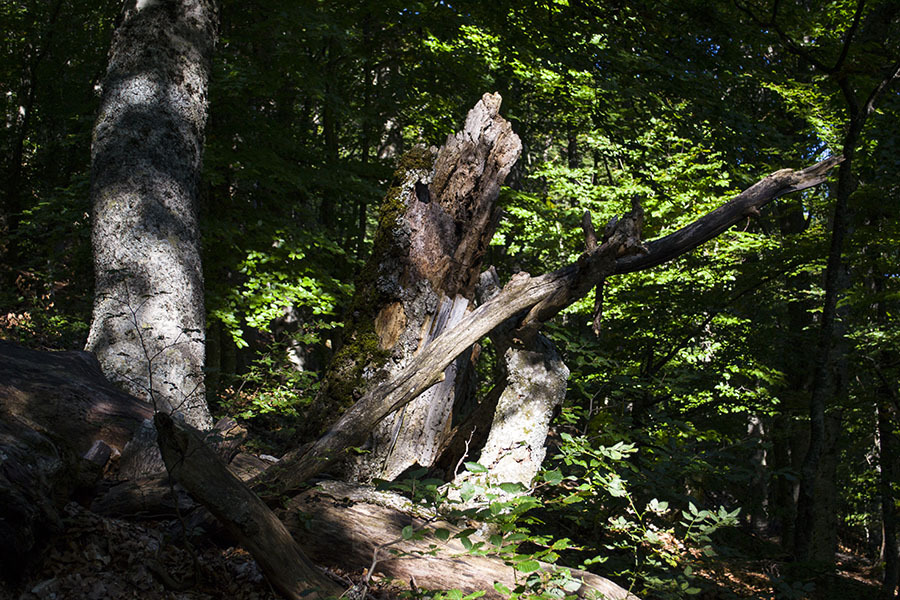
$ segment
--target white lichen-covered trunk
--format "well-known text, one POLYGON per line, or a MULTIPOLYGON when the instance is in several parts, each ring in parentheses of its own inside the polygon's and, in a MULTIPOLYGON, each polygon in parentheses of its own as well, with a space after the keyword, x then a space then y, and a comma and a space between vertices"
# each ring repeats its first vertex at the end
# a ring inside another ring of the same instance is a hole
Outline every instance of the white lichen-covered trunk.
MULTIPOLYGON (((462 472, 455 474, 453 495, 457 497, 463 487, 475 486, 476 492, 468 504, 473 506, 485 501, 484 494, 477 491, 492 488, 492 493, 509 494, 495 488, 501 483, 518 483, 523 491, 528 489, 540 469, 546 454, 546 443, 552 418, 564 399, 570 372, 551 341, 540 333, 526 341, 514 339, 508 323, 495 329, 491 337, 502 357, 505 380, 497 384, 503 386, 489 422, 473 423, 471 432, 480 427, 489 429, 479 454, 470 457, 488 470, 483 473, 462 472)), ((479 285, 480 299, 483 304, 498 294, 500 289, 496 271, 492 268, 482 274, 479 285)))
POLYGON ((489 482, 493 484, 506 482, 519 483, 528 488, 540 468, 546 453, 546 441, 552 417, 564 399, 569 372, 550 340, 538 334, 526 347, 508 347, 503 356, 507 378, 506 385, 498 401, 486 442, 477 461, 488 469, 489 482))
POLYGON ((128 3, 114 36, 93 140, 91 195, 93 210, 92 240, 96 283, 93 316, 86 349, 96 353, 106 375, 131 393, 154 403, 159 410, 181 414, 189 424, 206 429, 212 422, 205 402, 203 380, 205 318, 197 216, 197 201, 207 110, 207 85, 217 26, 217 13, 211 0, 139 0, 128 3))

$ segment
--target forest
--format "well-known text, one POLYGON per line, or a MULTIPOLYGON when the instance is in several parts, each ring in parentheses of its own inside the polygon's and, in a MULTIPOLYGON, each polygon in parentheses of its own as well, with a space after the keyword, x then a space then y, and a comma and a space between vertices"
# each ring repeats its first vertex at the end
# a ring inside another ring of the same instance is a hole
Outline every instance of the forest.
POLYGON ((0 74, 5 121, 0 145, 0 598, 462 600, 493 599, 900 599, 900 3, 890 0, 454 1, 2 0, 0 74))

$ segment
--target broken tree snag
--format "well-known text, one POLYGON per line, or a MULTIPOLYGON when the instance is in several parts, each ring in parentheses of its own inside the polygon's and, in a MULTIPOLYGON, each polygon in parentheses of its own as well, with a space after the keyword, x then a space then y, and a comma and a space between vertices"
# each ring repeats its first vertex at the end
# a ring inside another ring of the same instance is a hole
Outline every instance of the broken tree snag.
MULTIPOLYGON (((421 590, 460 590, 465 594, 485 591, 485 598, 504 598, 493 586, 498 581, 513 590, 517 584, 514 570, 499 557, 469 554, 458 539, 452 539, 462 529, 446 522, 431 522, 407 512, 404 506, 410 503, 404 498, 338 482, 324 482, 319 488, 306 491, 291 500, 286 510, 285 521, 287 528, 303 540, 304 550, 318 563, 348 570, 369 569, 376 549, 379 555, 374 570, 375 577, 388 577, 404 587, 411 581, 421 590), (450 539, 445 542, 429 535, 420 540, 403 540, 402 531, 407 525, 416 529, 441 527, 450 531, 450 539), (432 543, 438 551, 433 553, 432 543)), ((571 569, 571 578, 582 583, 574 593, 581 598, 605 598, 609 600, 640 600, 613 581, 589 572, 571 569)), ((542 563, 543 572, 552 572, 558 567, 542 563)))
POLYGON ((157 413, 154 420, 164 461, 171 476, 187 490, 193 498, 205 506, 225 527, 234 540, 251 553, 272 585, 279 593, 292 600, 323 598, 340 594, 343 590, 317 570, 300 549, 291 535, 270 509, 231 473, 213 449, 207 446, 194 431, 176 422, 167 413, 157 413))
MULTIPOLYGON (((502 184, 519 155, 522 145, 508 122, 499 115, 501 96, 486 93, 468 114, 463 130, 449 137, 441 149, 417 147, 402 157, 392 184, 382 204, 372 254, 358 282, 345 327, 345 345, 337 353, 327 371, 324 385, 310 413, 313 419, 339 412, 375 385, 390 378, 443 331, 456 325, 470 308, 483 256, 495 229, 499 213, 496 201, 502 184)), ((351 480, 392 479, 414 464, 432 465, 448 431, 452 407, 469 392, 464 384, 471 365, 463 356, 443 373, 443 382, 396 414, 388 415, 361 444, 367 452, 348 458, 342 468, 342 476, 351 480)))
POLYGON ((348 410, 323 436, 303 451, 286 457, 263 477, 263 483, 272 483, 267 498, 276 491, 295 490, 310 477, 320 472, 343 454, 347 448, 360 445, 372 429, 389 413, 402 407, 438 380, 440 374, 456 357, 507 319, 528 311, 515 337, 536 333, 541 324, 570 304, 588 293, 602 279, 610 275, 645 269, 675 257, 700 245, 693 236, 702 241, 710 239, 710 231, 721 231, 741 221, 748 206, 760 207, 783 194, 808 188, 823 182, 827 171, 843 159, 837 156, 801 171, 783 170, 772 174, 723 206, 676 233, 645 245, 629 233, 630 225, 620 229, 616 223, 608 239, 592 253, 585 253, 576 262, 557 271, 534 277, 522 272, 513 276, 496 297, 465 315, 458 325, 446 331, 412 358, 403 369, 384 382, 374 386, 348 410), (630 246, 640 255, 618 256, 621 248, 630 246), (676 243, 665 241, 677 235, 676 243))

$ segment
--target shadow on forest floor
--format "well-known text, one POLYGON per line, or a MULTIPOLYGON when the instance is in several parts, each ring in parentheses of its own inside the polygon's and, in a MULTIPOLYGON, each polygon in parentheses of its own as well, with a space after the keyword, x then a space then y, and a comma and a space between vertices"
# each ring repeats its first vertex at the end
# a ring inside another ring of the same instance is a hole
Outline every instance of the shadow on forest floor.
POLYGON ((735 556, 721 556, 706 568, 696 571, 711 586, 699 597, 703 600, 734 599, 796 600, 867 600, 877 598, 880 587, 879 569, 862 556, 847 552, 838 552, 836 571, 813 579, 800 579, 792 576, 789 563, 777 540, 754 535, 743 534, 740 539, 729 540, 736 549, 735 556))

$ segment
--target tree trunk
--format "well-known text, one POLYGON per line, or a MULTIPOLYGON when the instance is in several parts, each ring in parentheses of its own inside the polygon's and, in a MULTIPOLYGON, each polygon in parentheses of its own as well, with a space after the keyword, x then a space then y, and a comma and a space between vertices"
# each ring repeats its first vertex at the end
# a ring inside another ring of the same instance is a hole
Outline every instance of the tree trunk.
MULTIPOLYGON (((820 505, 831 501, 826 498, 819 499, 817 493, 823 484, 829 490, 835 486, 833 481, 822 481, 823 477, 833 477, 829 467, 822 468, 823 456, 835 450, 827 445, 828 427, 826 415, 829 407, 840 407, 846 392, 846 354, 841 323, 838 317, 840 300, 849 286, 849 277, 843 258, 844 241, 851 233, 850 197, 857 185, 853 171, 853 160, 865 123, 874 110, 878 99, 900 75, 900 63, 894 63, 884 78, 871 88, 864 102, 860 103, 858 87, 846 76, 835 78, 847 108, 847 127, 842 146, 844 161, 839 170, 831 233, 831 239, 825 277, 825 297, 823 303, 821 327, 809 408, 810 420, 810 443, 801 471, 794 554, 796 560, 803 562, 811 561, 833 564, 836 547, 836 532, 815 529, 828 526, 830 519, 821 518, 831 509, 820 505)), ((830 417, 837 420, 835 432, 840 432, 840 411, 834 411, 830 417)), ((844 41, 848 48, 853 35, 849 34, 844 41)), ((839 64, 846 56, 846 51, 839 60, 839 64)))
POLYGON ((93 317, 86 349, 96 353, 107 376, 134 395, 154 403, 157 409, 182 414, 187 422, 204 430, 211 425, 203 384, 205 316, 197 218, 197 200, 207 109, 207 84, 218 18, 211 0, 174 0, 170 2, 137 2, 128 4, 113 39, 100 112, 93 132, 91 193, 93 212, 93 247, 96 285, 93 317))
MULTIPOLYGON (((545 444, 553 414, 565 398, 569 371, 550 340, 539 334, 524 342, 517 342, 512 335, 512 323, 508 322, 492 331, 491 339, 502 357, 504 380, 490 420, 484 420, 476 412, 470 430, 480 427, 487 429, 488 433, 483 443, 474 447, 481 449, 476 461, 489 470, 482 476, 465 472, 456 476, 454 483, 459 484, 473 477, 479 478, 480 486, 494 486, 503 482, 518 483, 527 489, 540 468, 546 453, 545 444)), ((496 271, 492 268, 483 274, 479 291, 483 302, 500 292, 496 271)))
POLYGON ((882 544, 881 559, 885 566, 880 596, 880 600, 891 600, 895 597, 900 579, 900 544, 897 531, 898 519, 897 500, 894 488, 897 472, 897 464, 900 459, 900 444, 897 439, 897 419, 896 404, 897 396, 889 386, 888 381, 882 381, 880 392, 882 397, 878 399, 877 407, 880 475, 879 490, 882 512, 882 544))
MULTIPOLYGON (((405 155, 382 207, 372 256, 359 281, 345 329, 345 343, 330 365, 322 391, 312 412, 328 416, 378 383, 389 380, 435 338, 461 321, 470 306, 483 257, 497 222, 496 200, 502 183, 519 154, 521 144, 508 123, 499 116, 500 96, 486 94, 468 114, 464 130, 449 138, 440 150, 417 147, 405 155)), ((414 464, 431 466, 448 433, 452 408, 463 392, 456 379, 465 377, 469 362, 463 356, 445 369, 442 383, 383 420, 364 443, 365 452, 347 463, 345 476, 351 480, 392 479, 414 464)))
MULTIPOLYGON (((850 221, 849 198, 855 187, 852 171, 853 157, 862 124, 854 113, 843 146, 845 160, 839 168, 838 182, 832 223, 831 240, 825 275, 825 295, 809 405, 810 427, 810 441, 800 474, 800 488, 797 507, 797 516, 794 558, 801 562, 816 562, 831 566, 837 546, 837 532, 819 529, 828 526, 830 520, 826 518, 828 499, 818 494, 822 487, 829 488, 834 484, 822 480, 826 470, 822 467, 822 457, 833 450, 826 444, 827 432, 826 417, 827 409, 842 406, 841 397, 846 394, 846 360, 843 341, 843 332, 838 317, 838 303, 849 284, 849 276, 843 260, 844 239, 849 235, 850 221)), ((841 428, 838 422, 836 432, 841 428)))

